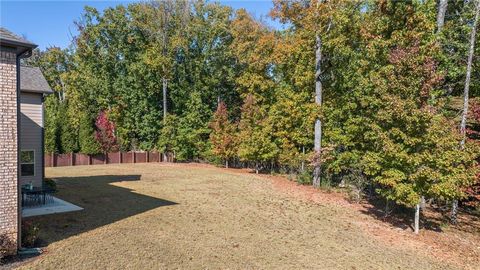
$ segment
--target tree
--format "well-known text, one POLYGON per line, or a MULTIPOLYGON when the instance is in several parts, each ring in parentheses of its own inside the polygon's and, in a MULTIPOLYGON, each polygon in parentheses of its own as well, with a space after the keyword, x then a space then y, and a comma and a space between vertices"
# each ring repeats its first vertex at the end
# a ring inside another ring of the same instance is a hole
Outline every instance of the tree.
MULTIPOLYGON (((317 188, 321 187, 320 186, 321 168, 320 158, 322 149, 321 147, 322 135, 322 123, 319 117, 315 120, 314 143, 314 149, 316 157, 315 159, 313 181, 313 186, 317 188)), ((315 103, 321 107, 322 101, 322 86, 321 77, 322 49, 322 43, 321 38, 318 33, 315 38, 316 42, 315 51, 316 62, 315 75, 315 103)))
POLYGON ((147 46, 144 57, 146 63, 152 69, 158 72, 160 78, 162 83, 163 113, 165 119, 167 115, 167 86, 169 78, 172 77, 171 71, 173 66, 176 52, 179 46, 183 46, 183 31, 185 31, 184 25, 189 18, 189 12, 190 6, 189 1, 180 1, 158 0, 147 3, 138 5, 139 16, 137 18, 136 23, 145 34, 149 37, 150 41, 147 46))
POLYGON ((60 149, 59 149, 61 153, 73 153, 78 151, 78 141, 77 130, 73 128, 72 123, 70 118, 67 114, 68 103, 62 103, 58 105, 60 106, 59 110, 58 121, 60 136, 60 149))
POLYGON ((317 106, 311 102, 311 92, 296 91, 291 85, 285 84, 277 86, 274 97, 275 102, 269 107, 268 114, 269 121, 272 125, 272 134, 278 151, 278 164, 294 173, 302 170, 302 165, 307 158, 307 154, 304 150, 311 147, 313 140, 313 124, 318 113, 316 113, 317 106))
POLYGON ((188 102, 192 91, 198 91, 204 104, 208 106, 210 112, 215 112, 218 104, 217 100, 221 99, 230 108, 236 109, 232 112, 237 118, 241 101, 239 94, 235 89, 235 81, 237 62, 230 48, 233 38, 230 30, 231 26, 232 9, 213 2, 196 1, 192 9, 191 17, 185 31, 186 46, 178 49, 175 64, 173 68, 175 75, 170 82, 170 96, 172 112, 178 115, 182 114, 188 102))
POLYGON ((80 148, 80 152, 86 154, 97 154, 101 152, 100 146, 95 139, 94 120, 91 116, 91 114, 86 113, 82 113, 80 117, 80 126, 78 138, 80 148))
POLYGON ((162 122, 162 127, 159 134, 159 139, 157 144, 158 150, 166 154, 168 153, 172 153, 174 154, 179 151, 178 135, 178 122, 179 120, 177 116, 172 114, 168 114, 166 119, 162 122))
POLYGON ((95 123, 96 129, 95 133, 95 137, 101 148, 104 154, 109 152, 118 150, 118 146, 115 134, 115 124, 109 119, 107 114, 105 111, 101 111, 97 117, 95 123))
POLYGON ((111 138, 113 133, 121 150, 156 148, 173 154, 179 160, 229 160, 235 155, 247 166, 255 164, 255 170, 266 169, 297 173, 308 156, 313 156, 314 186, 320 185, 320 176, 335 185, 340 183, 366 185, 390 202, 418 209, 419 198, 433 198, 440 201, 461 199, 472 192, 477 157, 474 128, 465 116, 465 129, 469 136, 462 152, 459 146, 462 137, 455 125, 457 108, 451 108, 466 89, 465 78, 469 73, 468 97, 479 96, 478 45, 470 49, 465 39, 471 31, 475 15, 474 1, 427 1, 341 1, 301 1, 275 0, 271 16, 286 25, 283 29, 273 29, 241 9, 234 12, 229 6, 203 1, 160 1, 108 8, 101 12, 88 6, 77 25, 79 33, 68 50, 51 49, 46 52, 38 52, 31 62, 40 65, 56 94, 46 100, 46 150, 60 152, 77 147, 83 153, 97 153, 104 150, 95 138, 95 118, 108 111, 106 119, 114 124, 115 130, 102 137, 111 138), (466 54, 472 57, 467 66, 466 54))
MULTIPOLYGON (((475 49, 475 38, 477 30, 477 26, 480 14, 480 1, 476 0, 475 17, 472 26, 471 34, 469 44, 469 49, 466 74, 464 90, 463 99, 463 108, 460 127, 460 132, 462 136, 460 145, 463 150, 465 148, 466 134, 466 127, 469 103, 469 94, 471 75, 473 57, 475 49)), ((457 222, 457 216, 458 200, 454 200, 452 206, 451 223, 456 224, 457 222)))
POLYGON ((460 126, 460 130, 462 137, 461 146, 463 147, 465 143, 466 137, 466 126, 468 111, 470 82, 471 78, 472 66, 473 57, 475 49, 475 44, 476 38, 475 40, 477 30, 477 26, 480 14, 480 1, 476 0, 476 6, 475 17, 472 26, 471 34, 469 44, 469 51, 468 55, 467 68, 465 82, 463 97, 463 106, 461 122, 460 126))
POLYGON ((54 96, 46 96, 44 106, 45 107, 44 120, 44 152, 51 154, 60 152, 61 143, 59 140, 59 136, 60 130, 59 132, 58 113, 59 109, 58 99, 54 96))
POLYGON ((178 151, 176 153, 176 158, 181 161, 188 160, 198 160, 204 157, 205 153, 209 149, 208 140, 210 131, 208 128, 211 112, 208 107, 203 101, 199 92, 196 91, 191 93, 183 115, 179 119, 177 129, 176 138, 178 151))
POLYGON ((438 6, 437 21, 437 31, 438 33, 441 32, 444 25, 446 10, 447 12, 448 0, 439 0, 438 6))
POLYGON ((220 102, 211 122, 210 123, 210 128, 213 130, 210 134, 210 141, 212 145, 214 154, 222 158, 225 162, 225 167, 228 168, 230 159, 236 156, 237 152, 236 141, 235 132, 236 134, 236 128, 235 124, 231 123, 228 118, 228 113, 227 108, 224 102, 220 102))
POLYGON ((276 156, 278 151, 275 144, 273 142, 271 135, 271 124, 266 116, 265 110, 258 105, 253 95, 248 95, 246 98, 242 107, 241 119, 239 125, 238 142, 239 140, 238 153, 239 157, 243 161, 253 162, 256 173, 258 173, 262 164, 268 161, 272 161, 276 156))
MULTIPOLYGON (((469 52, 469 47, 470 43, 466 41, 466 37, 470 37, 476 8, 475 1, 450 1, 448 7, 447 14, 444 26, 438 36, 442 47, 442 56, 440 66, 445 74, 445 78, 443 84, 443 90, 438 96, 446 95, 451 96, 462 96, 464 91, 467 65, 467 56, 469 52)), ((474 71, 478 69, 477 61, 473 58, 470 90, 470 94, 474 96, 479 95, 479 86, 480 73, 474 71)), ((476 45, 474 56, 478 55, 479 47, 476 45)))
POLYGON ((238 74, 235 80, 235 88, 244 100, 248 95, 252 95, 258 104, 267 104, 272 102, 273 92, 275 83, 272 74, 274 46, 275 42, 275 36, 266 26, 259 22, 254 20, 244 9, 239 9, 236 13, 235 18, 232 22, 231 31, 234 39, 230 47, 238 62, 238 74))

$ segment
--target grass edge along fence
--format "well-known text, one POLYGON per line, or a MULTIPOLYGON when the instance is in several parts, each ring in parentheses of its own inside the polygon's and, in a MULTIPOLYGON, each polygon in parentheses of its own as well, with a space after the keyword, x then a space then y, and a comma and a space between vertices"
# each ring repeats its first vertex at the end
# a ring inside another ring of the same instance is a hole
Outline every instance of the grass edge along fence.
POLYGON ((44 167, 51 167, 74 166, 87 165, 114 164, 131 163, 139 163, 162 162, 173 162, 174 158, 172 154, 164 154, 159 152, 141 151, 132 151, 130 152, 116 152, 92 155, 77 153, 58 154, 56 153, 51 154, 47 153, 44 156, 44 167))

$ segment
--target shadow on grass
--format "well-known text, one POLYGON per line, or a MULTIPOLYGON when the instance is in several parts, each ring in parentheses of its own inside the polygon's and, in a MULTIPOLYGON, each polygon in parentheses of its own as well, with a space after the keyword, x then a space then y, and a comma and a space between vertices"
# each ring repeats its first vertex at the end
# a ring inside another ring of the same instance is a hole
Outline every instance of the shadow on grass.
POLYGON ((132 181, 139 181, 142 175, 100 175, 96 176, 64 177, 55 178, 59 191, 56 196, 85 209, 81 211, 34 217, 28 219, 38 223, 40 227, 40 245, 45 246, 51 243, 124 219, 159 207, 178 204, 174 202, 136 193, 129 189, 112 185, 113 182, 132 181))
MULTIPOLYGON (((401 205, 396 205, 390 201, 387 209, 386 205, 386 201, 378 198, 368 198, 368 204, 363 205, 364 209, 360 212, 372 216, 381 221, 389 223, 392 226, 404 230, 408 229, 412 231, 414 230, 413 226, 414 218, 414 210, 401 205)), ((442 232, 442 221, 436 220, 426 219, 424 215, 421 215, 420 224, 420 228, 434 231, 438 232, 442 232)))
POLYGON ((395 206, 390 202, 387 210, 385 199, 383 200, 376 198, 371 198, 367 200, 369 204, 364 204, 363 207, 362 213, 372 216, 381 221, 386 222, 395 227, 400 229, 405 230, 409 228, 413 230, 412 223, 412 217, 408 215, 410 211, 402 208, 397 209, 397 206, 395 206))
MULTIPOLYGON (((438 232, 444 232, 445 228, 453 226, 456 230, 468 233, 480 233, 480 216, 465 208, 459 210, 457 218, 459 224, 453 225, 449 221, 450 209, 436 205, 431 205, 426 207, 425 211, 422 211, 420 217, 420 229, 423 229, 438 232)), ((414 209, 409 208, 399 205, 394 205, 390 203, 388 214, 386 214, 385 200, 375 199, 367 199, 368 203, 363 205, 362 213, 373 216, 377 219, 388 223, 394 227, 399 228, 404 230, 409 229, 413 232, 414 213, 414 209)))

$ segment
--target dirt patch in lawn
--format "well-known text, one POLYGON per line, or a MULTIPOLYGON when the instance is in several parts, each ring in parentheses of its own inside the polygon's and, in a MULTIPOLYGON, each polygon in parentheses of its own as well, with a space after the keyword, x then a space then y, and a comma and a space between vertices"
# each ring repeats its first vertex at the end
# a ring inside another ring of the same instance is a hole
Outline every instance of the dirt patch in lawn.
POLYGON ((58 197, 83 207, 85 211, 33 218, 41 227, 41 238, 44 242, 46 253, 20 267, 26 269, 384 269, 474 269, 478 262, 465 260, 462 265, 453 260, 437 260, 426 247, 428 243, 421 245, 409 238, 415 237, 409 232, 397 232, 374 217, 361 211, 362 205, 351 205, 338 194, 333 193, 326 195, 307 187, 299 186, 282 178, 254 175, 242 170, 227 170, 200 164, 124 164, 54 168, 46 169, 47 177, 55 178, 59 189, 58 197), (395 235, 391 239, 384 235, 395 235))

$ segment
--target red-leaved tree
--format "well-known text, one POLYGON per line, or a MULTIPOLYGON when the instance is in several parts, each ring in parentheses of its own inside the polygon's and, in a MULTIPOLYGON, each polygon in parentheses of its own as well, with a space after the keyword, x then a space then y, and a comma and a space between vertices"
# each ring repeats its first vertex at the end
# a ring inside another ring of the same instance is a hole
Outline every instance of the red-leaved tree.
POLYGON ((115 126, 114 122, 109 119, 107 114, 105 111, 101 111, 97 117, 95 124, 96 126, 95 138, 99 143, 103 152, 106 153, 118 150, 118 146, 115 134, 115 126))

